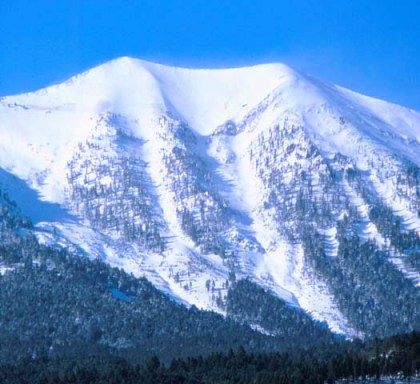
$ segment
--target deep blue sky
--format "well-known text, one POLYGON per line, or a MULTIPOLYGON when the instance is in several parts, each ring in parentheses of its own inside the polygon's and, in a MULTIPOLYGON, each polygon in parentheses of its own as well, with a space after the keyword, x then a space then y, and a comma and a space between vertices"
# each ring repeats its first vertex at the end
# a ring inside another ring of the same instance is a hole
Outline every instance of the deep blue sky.
POLYGON ((420 1, 414 0, 116 0, 0 0, 0 95, 29 91, 62 81, 74 74, 116 57, 126 55, 163 63, 195 67, 220 67, 280 61, 302 71, 363 93, 392 101, 420 110, 420 1))

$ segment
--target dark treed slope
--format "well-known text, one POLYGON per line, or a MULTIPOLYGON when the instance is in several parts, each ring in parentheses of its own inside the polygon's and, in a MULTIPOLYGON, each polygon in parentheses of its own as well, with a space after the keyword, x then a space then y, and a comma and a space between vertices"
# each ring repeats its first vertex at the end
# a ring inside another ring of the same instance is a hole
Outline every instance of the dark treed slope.
MULTIPOLYGON (((156 289, 144 278, 138 279, 100 261, 76 256, 63 249, 41 245, 31 233, 32 224, 25 219, 21 219, 17 208, 2 194, 0 264, 4 271, 0 276, 0 361, 17 361, 23 358, 34 359, 42 357, 81 356, 103 354, 129 357, 137 362, 155 354, 164 359, 222 351, 242 345, 251 350, 296 350, 308 346, 306 335, 317 335, 310 344, 333 343, 335 338, 330 331, 315 323, 306 315, 293 315, 294 311, 279 303, 276 316, 295 320, 281 323, 284 333, 272 331, 275 337, 264 335, 234 321, 213 313, 200 311, 194 307, 188 308, 169 299, 156 289)), ((263 325, 270 329, 270 319, 266 319, 263 325)), ((240 289, 241 283, 232 292, 240 289)))

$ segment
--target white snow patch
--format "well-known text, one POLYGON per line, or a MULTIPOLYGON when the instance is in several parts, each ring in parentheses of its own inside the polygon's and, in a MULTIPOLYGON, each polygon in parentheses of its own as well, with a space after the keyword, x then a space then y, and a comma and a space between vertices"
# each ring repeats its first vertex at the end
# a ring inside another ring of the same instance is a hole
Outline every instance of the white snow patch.
POLYGON ((326 255, 330 257, 336 257, 338 254, 338 249, 339 243, 336 237, 337 233, 337 228, 335 227, 330 227, 332 228, 322 229, 318 229, 318 231, 324 238, 324 247, 326 255))
POLYGON ((8 266, 4 265, 1 265, 0 263, 0 275, 4 275, 9 272, 13 271, 16 268, 8 266))

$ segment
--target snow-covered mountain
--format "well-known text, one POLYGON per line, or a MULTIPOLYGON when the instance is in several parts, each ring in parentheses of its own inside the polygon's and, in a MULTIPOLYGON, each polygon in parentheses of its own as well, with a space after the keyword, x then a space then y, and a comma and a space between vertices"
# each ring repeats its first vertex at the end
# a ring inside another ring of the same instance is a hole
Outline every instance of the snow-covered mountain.
POLYGON ((420 264, 420 113, 392 104, 361 95, 296 72, 282 64, 270 64, 238 69, 204 70, 174 68, 130 58, 120 58, 81 74, 63 83, 34 92, 0 99, 0 185, 35 224, 35 233, 43 243, 66 247, 92 258, 101 258, 138 276, 145 276, 158 287, 180 301, 225 313, 225 295, 233 281, 247 278, 319 320, 326 321, 332 330, 351 336, 371 332, 378 326, 376 316, 381 313, 410 327, 418 327, 419 315, 413 308, 419 308, 420 264), (401 313, 404 320, 392 313, 388 305, 401 313))

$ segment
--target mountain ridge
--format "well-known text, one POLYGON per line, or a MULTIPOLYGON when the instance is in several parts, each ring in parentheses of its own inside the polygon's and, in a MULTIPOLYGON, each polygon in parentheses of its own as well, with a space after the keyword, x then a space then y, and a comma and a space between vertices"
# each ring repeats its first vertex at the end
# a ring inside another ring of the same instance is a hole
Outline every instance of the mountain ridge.
MULTIPOLYGON (((68 212, 67 220, 39 217, 34 230, 40 241, 69 248, 80 254, 101 258, 138 276, 144 275, 158 287, 181 301, 225 313, 224 301, 230 285, 237 279, 249 278, 293 305, 302 308, 317 320, 326 321, 332 330, 351 336, 371 332, 369 323, 357 324, 330 279, 349 272, 342 249, 350 242, 349 233, 360 239, 361 244, 375 242, 369 254, 373 259, 379 251, 389 255, 379 262, 395 282, 409 280, 417 293, 420 280, 416 259, 408 261, 407 253, 416 255, 420 246, 405 233, 420 234, 419 203, 420 113, 363 96, 300 74, 281 64, 271 64, 237 69, 197 70, 174 68, 123 57, 93 69, 60 84, 32 93, 0 99, 0 167, 22 180, 44 200, 68 212), (376 207, 390 219, 385 223, 371 213, 376 207), (396 230, 395 219, 401 222, 396 230)), ((362 270, 357 270, 352 278, 367 283, 362 270)), ((15 193, 6 176, 0 182, 15 193)), ((355 301, 363 306, 364 295, 362 291, 355 301)), ((417 296, 411 300, 415 308, 417 296)))

